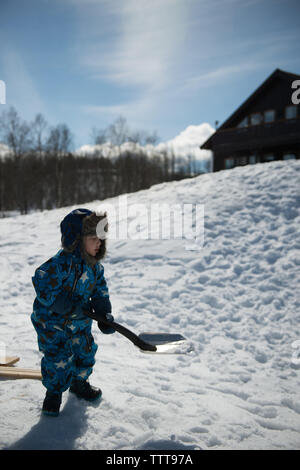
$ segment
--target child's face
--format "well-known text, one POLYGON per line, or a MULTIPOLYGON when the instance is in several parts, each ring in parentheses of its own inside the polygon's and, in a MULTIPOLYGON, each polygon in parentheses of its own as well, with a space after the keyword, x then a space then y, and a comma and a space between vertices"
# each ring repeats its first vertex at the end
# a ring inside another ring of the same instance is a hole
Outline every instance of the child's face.
POLYGON ((87 236, 83 238, 84 247, 85 249, 88 254, 95 257, 99 249, 101 244, 101 240, 96 236, 87 236))

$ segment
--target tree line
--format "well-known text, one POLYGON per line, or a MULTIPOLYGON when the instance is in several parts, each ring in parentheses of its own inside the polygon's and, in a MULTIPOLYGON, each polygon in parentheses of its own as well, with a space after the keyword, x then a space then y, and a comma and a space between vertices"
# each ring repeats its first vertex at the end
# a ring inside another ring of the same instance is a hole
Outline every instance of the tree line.
POLYGON ((147 144, 155 144, 159 140, 155 131, 151 134, 145 131, 130 131, 125 118, 121 117, 105 129, 93 128, 91 132, 92 139, 98 150, 91 155, 78 155, 73 152, 73 134, 65 123, 50 128, 42 114, 37 114, 33 122, 28 123, 22 119, 12 106, 8 111, 4 111, 0 117, 0 140, 9 147, 9 154, 0 159, 0 213, 15 211, 25 214, 32 210, 41 210, 57 208, 70 205, 79 205, 94 200, 100 200, 126 193, 146 189, 155 184, 189 176, 184 168, 175 169, 175 157, 164 152, 157 153, 149 157, 141 147, 147 144), (119 147, 119 151, 113 159, 111 155, 104 155, 101 144, 109 142, 114 148, 119 147), (121 145, 125 142, 132 142, 131 150, 121 151, 121 145))

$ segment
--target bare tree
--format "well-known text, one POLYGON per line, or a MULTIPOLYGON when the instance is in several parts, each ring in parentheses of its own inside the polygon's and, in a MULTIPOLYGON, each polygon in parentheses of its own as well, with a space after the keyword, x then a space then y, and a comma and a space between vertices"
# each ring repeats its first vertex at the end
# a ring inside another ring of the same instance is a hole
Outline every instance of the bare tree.
POLYGON ((22 159, 28 155, 32 145, 32 135, 30 127, 27 122, 22 120, 14 107, 10 107, 9 110, 3 112, 0 118, 0 128, 2 139, 9 147, 12 153, 14 168, 14 176, 12 182, 12 196, 15 200, 15 204, 22 213, 27 213, 28 203, 28 196, 27 192, 28 188, 28 183, 26 176, 22 170, 22 166, 24 166, 22 159))
POLYGON ((6 143, 11 150, 15 158, 18 159, 27 152, 31 147, 32 141, 32 137, 30 127, 26 122, 21 119, 14 107, 10 107, 8 111, 4 111, 0 117, 0 130, 2 138, 4 143, 6 143))
POLYGON ((123 116, 119 116, 114 122, 114 123, 109 126, 107 130, 107 140, 109 140, 112 144, 117 146, 119 147, 128 140, 130 134, 128 125, 126 120, 123 116))
POLYGON ((128 137, 128 141, 144 146, 148 144, 154 145, 158 142, 159 138, 155 130, 152 134, 150 134, 144 130, 137 130, 129 133, 128 137))
POLYGON ((114 122, 105 129, 98 129, 93 126, 91 133, 91 138, 94 145, 100 145, 105 143, 109 141, 113 145, 120 147, 123 143, 128 142, 139 144, 142 146, 149 144, 155 145, 158 142, 159 138, 156 131, 153 131, 152 134, 144 130, 130 130, 125 117, 119 116, 114 122))
POLYGON ((33 146, 35 150, 40 157, 42 156, 46 146, 46 142, 45 131, 47 130, 48 126, 47 122, 41 113, 38 113, 35 117, 35 118, 31 125, 32 132, 33 146))
POLYGON ((72 134, 70 130, 66 124, 60 124, 51 128, 49 137, 47 143, 47 149, 54 153, 60 157, 66 156, 70 152, 73 142, 73 138, 72 134))
POLYGON ((91 133, 91 139, 93 144, 96 145, 101 145, 107 142, 107 130, 105 129, 98 129, 94 127, 93 126, 91 133))
POLYGON ((47 143, 47 149, 50 154, 55 160, 55 207, 61 207, 62 201, 63 180, 65 159, 69 153, 73 142, 73 138, 70 130, 67 125, 63 124, 59 124, 51 129, 50 132, 47 143))
POLYGON ((158 143, 159 139, 159 137, 156 131, 153 131, 152 134, 150 134, 146 135, 145 141, 145 145, 150 144, 154 145, 158 143))

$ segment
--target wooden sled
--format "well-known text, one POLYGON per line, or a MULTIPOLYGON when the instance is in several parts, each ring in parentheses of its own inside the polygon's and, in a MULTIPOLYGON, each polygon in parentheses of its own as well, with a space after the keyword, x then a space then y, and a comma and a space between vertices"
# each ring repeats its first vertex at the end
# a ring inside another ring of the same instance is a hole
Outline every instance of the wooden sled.
POLYGON ((22 368, 6 366, 0 366, 0 377, 3 377, 7 379, 30 379, 41 380, 42 378, 41 371, 36 369, 26 368, 22 368))
POLYGON ((0 357, 0 366, 8 366, 12 365, 20 360, 20 358, 16 356, 7 356, 3 357, 0 357))

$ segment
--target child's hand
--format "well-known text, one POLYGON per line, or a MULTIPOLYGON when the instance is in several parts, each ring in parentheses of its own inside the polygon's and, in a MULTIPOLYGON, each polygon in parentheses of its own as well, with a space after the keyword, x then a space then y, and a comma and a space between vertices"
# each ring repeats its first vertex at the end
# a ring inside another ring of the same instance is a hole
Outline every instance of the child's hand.
MULTIPOLYGON (((101 331, 102 333, 107 334, 111 334, 115 332, 116 330, 111 326, 105 325, 101 320, 99 321, 98 322, 98 327, 101 331)), ((107 313, 103 315, 103 319, 107 321, 112 322, 114 321, 114 318, 112 314, 111 313, 107 313)))

